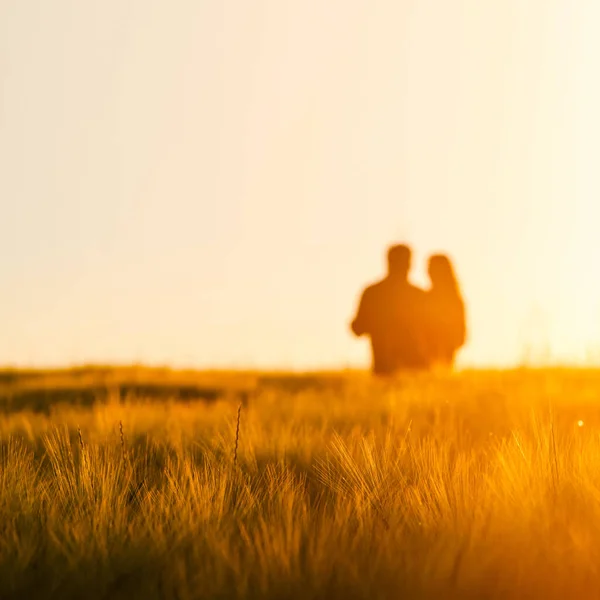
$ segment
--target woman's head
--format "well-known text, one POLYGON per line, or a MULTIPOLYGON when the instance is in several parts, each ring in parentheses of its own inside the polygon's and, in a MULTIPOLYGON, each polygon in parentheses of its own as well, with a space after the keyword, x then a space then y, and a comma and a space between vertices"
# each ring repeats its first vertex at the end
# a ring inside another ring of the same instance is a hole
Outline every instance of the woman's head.
POLYGON ((440 287, 458 289, 458 285, 452 264, 450 260, 446 255, 441 254, 437 254, 430 257, 428 265, 428 273, 433 287, 440 287))

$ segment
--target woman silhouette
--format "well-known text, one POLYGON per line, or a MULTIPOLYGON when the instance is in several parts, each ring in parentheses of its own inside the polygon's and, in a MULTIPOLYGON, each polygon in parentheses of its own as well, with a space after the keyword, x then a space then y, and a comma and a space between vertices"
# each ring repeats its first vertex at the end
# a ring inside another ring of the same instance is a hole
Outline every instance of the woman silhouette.
POLYGON ((446 255, 438 254, 430 257, 428 265, 428 272, 432 286, 427 293, 427 307, 428 331, 427 350, 430 366, 440 365, 452 368, 457 350, 464 345, 466 338, 466 324, 464 303, 451 261, 446 255))

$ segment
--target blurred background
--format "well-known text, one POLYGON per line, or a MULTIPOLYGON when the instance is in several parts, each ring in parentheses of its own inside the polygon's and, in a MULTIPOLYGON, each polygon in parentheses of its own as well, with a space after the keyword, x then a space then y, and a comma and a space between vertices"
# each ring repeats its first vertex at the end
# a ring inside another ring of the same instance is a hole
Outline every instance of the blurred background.
POLYGON ((362 287, 384 274, 384 248, 393 241, 409 242, 415 250, 413 281, 427 286, 424 268, 428 254, 442 249, 453 257, 467 303, 470 337, 458 360, 464 366, 503 366, 521 363, 600 363, 599 195, 600 113, 600 4, 592 0, 475 1, 398 0, 224 0, 217 2, 140 0, 75 3, 65 0, 3 0, 0 13, 0 363, 25 366, 93 362, 140 362, 202 367, 327 368, 368 365, 368 342, 354 340, 347 329, 362 287))

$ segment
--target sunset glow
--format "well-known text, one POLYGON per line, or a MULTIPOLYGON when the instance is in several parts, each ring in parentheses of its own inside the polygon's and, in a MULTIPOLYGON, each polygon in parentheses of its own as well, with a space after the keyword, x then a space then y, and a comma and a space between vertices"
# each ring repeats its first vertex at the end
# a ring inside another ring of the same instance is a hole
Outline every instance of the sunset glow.
POLYGON ((595 0, 412 2, 237 0, 210 2, 142 0, 83 3, 8 0, 0 5, 0 204, 0 264, 3 286, 0 314, 0 363, 29 365, 80 362, 146 362, 178 365, 304 368, 368 365, 368 344, 353 339, 348 328, 362 286, 383 275, 385 247, 392 242, 409 242, 415 250, 413 280, 427 286, 424 269, 428 254, 442 250, 453 257, 467 303, 470 340, 458 359, 461 365, 511 365, 526 359, 535 362, 600 362, 600 294, 598 225, 600 221, 600 43, 597 36, 600 8, 595 0))

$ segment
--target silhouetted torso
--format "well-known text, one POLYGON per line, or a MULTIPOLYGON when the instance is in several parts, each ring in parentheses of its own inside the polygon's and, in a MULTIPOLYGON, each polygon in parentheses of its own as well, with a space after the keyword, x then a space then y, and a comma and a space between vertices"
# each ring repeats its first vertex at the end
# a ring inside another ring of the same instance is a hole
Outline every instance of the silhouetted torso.
POLYGON ((426 293, 426 317, 428 325, 427 357, 430 364, 440 364, 449 366, 453 364, 455 355, 458 349, 464 345, 466 338, 466 329, 465 308, 463 300, 458 292, 434 288, 426 293))
POLYGON ((388 277, 366 288, 362 295, 357 315, 352 324, 352 330, 357 335, 369 335, 371 339, 374 373, 380 375, 389 375, 401 369, 414 369, 423 368, 427 366, 422 340, 422 330, 425 292, 404 280, 398 280, 388 277))

